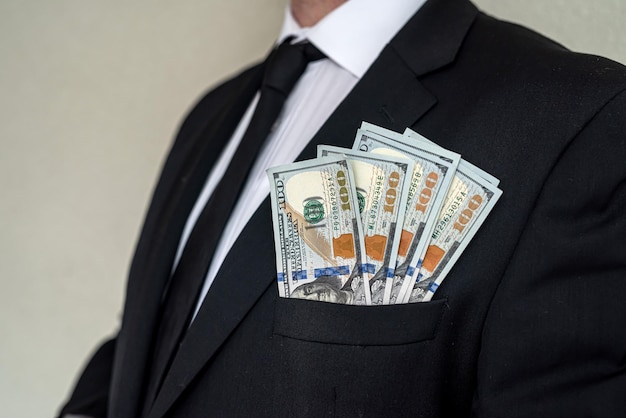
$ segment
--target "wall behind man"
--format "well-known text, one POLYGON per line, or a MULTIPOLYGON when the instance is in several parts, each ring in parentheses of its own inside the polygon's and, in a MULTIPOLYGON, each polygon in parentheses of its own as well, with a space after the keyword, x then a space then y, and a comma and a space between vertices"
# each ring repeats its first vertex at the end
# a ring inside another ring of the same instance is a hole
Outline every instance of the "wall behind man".
MULTIPOLYGON (((20 417, 50 416, 65 397, 87 355, 99 340, 115 332, 121 311, 127 267, 147 203, 163 157, 182 114, 201 91, 241 67, 263 56, 276 36, 283 12, 284 0, 190 0, 185 2, 100 0, 89 1, 69 0, 16 2, 0 1, 0 326, 0 402, 3 416, 20 417)), ((479 7, 499 17, 523 23, 560 41, 571 49, 604 55, 626 63, 626 37, 621 25, 626 19, 626 6, 622 0, 526 0, 478 0, 479 7)))

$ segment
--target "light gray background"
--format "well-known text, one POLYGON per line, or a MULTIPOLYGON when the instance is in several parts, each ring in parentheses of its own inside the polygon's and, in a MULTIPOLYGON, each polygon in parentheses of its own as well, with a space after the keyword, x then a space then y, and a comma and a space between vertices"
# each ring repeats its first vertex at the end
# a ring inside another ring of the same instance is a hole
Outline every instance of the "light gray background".
MULTIPOLYGON (((56 0, 0 1, 0 415, 14 417, 51 416, 67 394, 79 369, 98 341, 116 331, 121 311, 127 267, 142 219, 161 162, 183 113, 203 90, 234 71, 264 55, 277 33, 283 14, 284 0, 191 0, 179 2, 156 0, 56 0)), ((626 19, 625 0, 477 0, 479 7, 491 14, 531 26, 574 50, 596 53, 626 63, 626 37, 622 26, 626 19)))

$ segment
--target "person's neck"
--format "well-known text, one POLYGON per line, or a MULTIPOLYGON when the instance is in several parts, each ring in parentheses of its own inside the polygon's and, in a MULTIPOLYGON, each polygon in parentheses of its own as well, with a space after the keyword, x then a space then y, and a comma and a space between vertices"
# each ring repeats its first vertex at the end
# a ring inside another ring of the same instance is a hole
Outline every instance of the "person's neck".
POLYGON ((291 11, 294 18, 301 27, 309 27, 313 26, 328 14, 348 0, 291 0, 290 5, 291 11))

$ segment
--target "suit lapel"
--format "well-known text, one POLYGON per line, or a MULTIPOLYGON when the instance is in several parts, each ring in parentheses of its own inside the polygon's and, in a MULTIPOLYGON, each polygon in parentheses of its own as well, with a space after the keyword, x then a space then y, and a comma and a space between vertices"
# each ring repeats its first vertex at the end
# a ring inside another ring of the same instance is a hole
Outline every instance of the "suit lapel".
MULTIPOLYGON (((476 9, 468 2, 452 0, 430 0, 382 52, 377 60, 301 153, 297 160, 315 158, 317 144, 331 144, 351 148, 357 128, 363 120, 400 131, 413 124, 436 104, 436 99, 419 81, 418 76, 434 71, 452 62, 468 29, 476 14, 476 9), (449 32, 442 34, 440 28, 447 28, 449 32)), ((231 250, 210 289, 197 316, 184 339, 150 413, 149 418, 161 418, 185 389, 204 365, 209 361, 267 288, 276 282, 276 272, 269 198, 267 198, 253 216, 231 250)))
POLYGON ((362 121, 366 121, 400 131, 411 125, 432 107, 436 103, 436 99, 423 87, 414 74, 391 48, 387 47, 382 51, 380 56, 347 97, 315 135, 299 156, 298 160, 315 158, 317 154, 317 144, 331 144, 343 147, 351 148, 355 138, 356 131, 362 121))
POLYGON ((262 69, 256 68, 244 74, 242 83, 228 95, 221 108, 214 117, 202 122, 198 128, 187 137, 179 138, 172 149, 163 169, 163 174, 156 189, 135 254, 129 275, 126 304, 124 311, 124 325, 119 334, 116 349, 113 380, 114 392, 109 406, 112 416, 139 416, 142 400, 142 385, 151 348, 153 331, 158 319, 159 308, 185 222, 201 190, 210 170, 231 135, 257 90, 262 69))

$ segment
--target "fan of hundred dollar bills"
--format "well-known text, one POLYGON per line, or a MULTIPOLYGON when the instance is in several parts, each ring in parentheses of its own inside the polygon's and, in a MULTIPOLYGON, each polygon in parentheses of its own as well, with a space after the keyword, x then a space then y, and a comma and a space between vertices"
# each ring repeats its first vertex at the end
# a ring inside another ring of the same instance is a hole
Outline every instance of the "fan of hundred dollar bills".
POLYGON ((276 252, 279 293, 281 297, 310 299, 343 304, 370 305, 410 303, 430 300, 437 289, 502 194, 498 186, 499 180, 464 160, 457 154, 441 147, 409 129, 401 134, 363 122, 351 149, 322 145, 318 146, 318 158, 268 169, 276 252))

